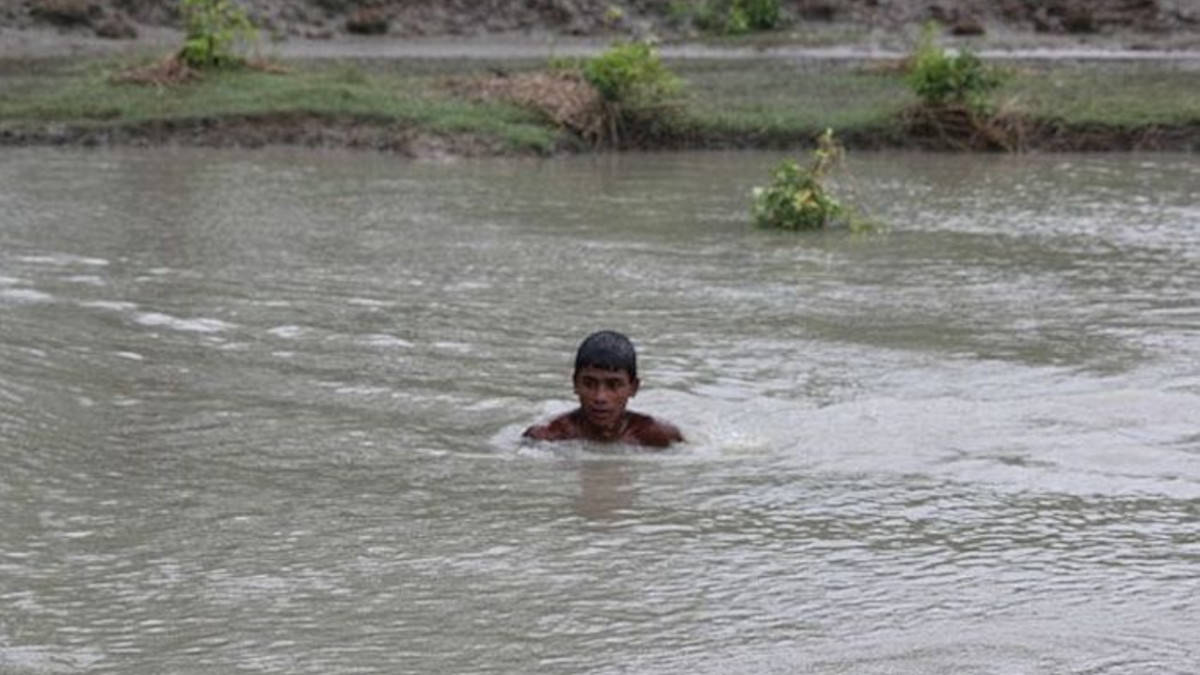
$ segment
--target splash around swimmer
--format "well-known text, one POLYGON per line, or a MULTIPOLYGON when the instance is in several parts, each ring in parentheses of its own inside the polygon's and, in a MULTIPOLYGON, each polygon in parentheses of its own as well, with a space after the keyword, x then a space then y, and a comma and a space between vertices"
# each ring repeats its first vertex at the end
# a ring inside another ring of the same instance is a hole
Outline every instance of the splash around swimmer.
POLYGON ((661 449, 684 440, 678 428, 671 423, 627 409, 628 401, 636 395, 640 385, 637 375, 636 352, 630 340, 622 333, 606 330, 594 333, 585 338, 577 350, 572 380, 575 393, 579 400, 579 407, 544 424, 531 426, 522 435, 527 438, 549 441, 568 440, 583 440, 607 443, 623 443, 661 449))

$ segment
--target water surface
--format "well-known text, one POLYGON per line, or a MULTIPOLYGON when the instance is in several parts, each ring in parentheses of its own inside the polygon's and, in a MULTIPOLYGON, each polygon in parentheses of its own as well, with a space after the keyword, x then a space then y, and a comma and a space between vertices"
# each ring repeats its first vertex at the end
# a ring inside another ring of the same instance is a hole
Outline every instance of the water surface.
POLYGON ((779 155, 730 153, 414 163, 385 156, 297 151, 28 151, 0 154, 0 672, 396 672, 515 673, 1193 673, 1200 660, 1194 628, 1200 607, 1200 287, 1200 161, 1190 155, 951 156, 894 153, 856 155, 841 193, 893 227, 881 235, 765 233, 749 226, 746 200, 779 155), (522 445, 524 426, 570 407, 570 358, 579 339, 597 327, 626 330, 640 347, 643 389, 633 403, 680 424, 691 442, 667 453, 642 455, 585 445, 522 445))

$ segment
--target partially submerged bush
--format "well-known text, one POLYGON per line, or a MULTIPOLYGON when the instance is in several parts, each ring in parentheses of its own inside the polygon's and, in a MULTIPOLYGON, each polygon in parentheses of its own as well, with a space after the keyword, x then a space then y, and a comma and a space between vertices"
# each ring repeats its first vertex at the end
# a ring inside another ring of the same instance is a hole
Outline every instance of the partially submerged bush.
POLYGON ((844 151, 834 138, 832 131, 827 129, 818 139, 818 146, 813 152, 813 162, 803 169, 795 160, 783 160, 772 172, 772 183, 766 187, 756 187, 753 191, 752 215, 757 225, 769 228, 798 230, 812 230, 824 228, 833 221, 846 218, 848 210, 830 194, 823 183, 830 171, 839 164, 844 156, 844 151))
POLYGON ((179 53, 179 58, 186 66, 197 69, 226 67, 243 64, 245 60, 235 52, 237 46, 255 42, 258 36, 257 31, 242 8, 227 0, 180 0, 186 30, 184 46, 179 53))

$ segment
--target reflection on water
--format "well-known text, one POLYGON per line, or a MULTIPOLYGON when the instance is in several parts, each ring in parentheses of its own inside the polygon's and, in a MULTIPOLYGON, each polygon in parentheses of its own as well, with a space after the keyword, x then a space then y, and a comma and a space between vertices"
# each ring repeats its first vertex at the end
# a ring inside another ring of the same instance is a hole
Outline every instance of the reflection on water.
POLYGON ((632 467, 625 462, 584 462, 579 468, 580 493, 575 502, 575 512, 585 518, 602 520, 619 517, 623 511, 627 511, 634 505, 635 497, 632 467))
POLYGON ((772 234, 748 227, 747 193, 778 157, 751 153, 412 163, 381 156, 281 151, 19 152, 0 156, 0 656, 2 672, 518 672, 1191 673, 1200 659, 1194 640, 1200 556, 1200 240, 1196 158, 1167 155, 990 157, 890 154, 856 156, 844 192, 894 227, 882 236, 772 234), (679 422, 691 443, 653 455, 580 444, 521 444, 521 428, 570 407, 569 363, 579 338, 601 326, 626 330, 640 346, 644 384, 634 407, 679 422))

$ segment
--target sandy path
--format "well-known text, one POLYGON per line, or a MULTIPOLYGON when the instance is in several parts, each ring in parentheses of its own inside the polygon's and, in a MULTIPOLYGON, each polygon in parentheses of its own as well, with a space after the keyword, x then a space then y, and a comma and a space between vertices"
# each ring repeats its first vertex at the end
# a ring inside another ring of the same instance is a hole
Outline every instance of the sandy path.
MULTIPOLYGON (((285 59, 332 58, 389 59, 394 58, 540 59, 555 56, 584 56, 598 53, 609 44, 607 39, 564 38, 557 35, 493 35, 475 38, 358 38, 351 36, 325 40, 293 39, 260 47, 263 54, 285 59)), ((1042 36, 1012 36, 988 41, 975 50, 987 59, 1120 61, 1164 61, 1200 65, 1200 47, 1183 42, 1187 46, 1173 49, 1168 42, 1161 48, 1130 49, 1118 38, 1086 44, 1042 36)), ((169 51, 181 42, 179 32, 163 28, 144 28, 136 41, 116 41, 78 35, 64 35, 52 30, 0 30, 0 59, 62 57, 169 51)), ((868 44, 854 44, 825 47, 777 46, 764 48, 744 47, 718 47, 696 44, 661 46, 664 58, 724 58, 728 59, 777 58, 791 60, 832 60, 894 59, 903 56, 904 49, 868 44)))

